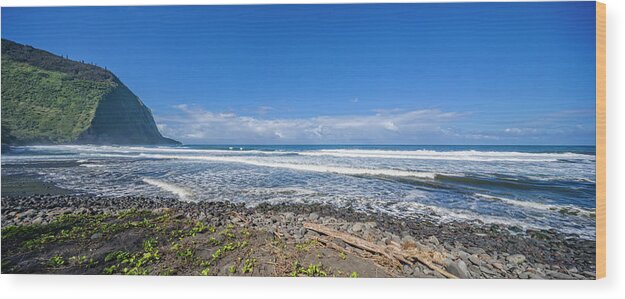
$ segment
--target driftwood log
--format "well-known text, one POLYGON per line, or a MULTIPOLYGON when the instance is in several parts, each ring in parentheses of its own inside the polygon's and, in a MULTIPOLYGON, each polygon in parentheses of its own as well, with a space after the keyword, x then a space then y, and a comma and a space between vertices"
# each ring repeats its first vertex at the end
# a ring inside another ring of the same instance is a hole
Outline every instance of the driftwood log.
POLYGON ((353 235, 343 232, 335 230, 319 224, 307 222, 303 224, 305 228, 327 236, 339 239, 348 244, 357 248, 386 257, 392 262, 397 265, 405 264, 414 265, 410 260, 415 260, 433 270, 448 278, 457 278, 456 276, 435 265, 415 248, 408 250, 404 250, 397 246, 382 246, 368 241, 353 235))

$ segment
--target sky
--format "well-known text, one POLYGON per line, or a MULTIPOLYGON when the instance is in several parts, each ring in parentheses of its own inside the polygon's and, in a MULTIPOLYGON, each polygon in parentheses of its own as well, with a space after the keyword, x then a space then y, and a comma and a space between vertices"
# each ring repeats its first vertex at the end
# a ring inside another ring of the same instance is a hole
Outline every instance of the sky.
POLYGON ((552 2, 548 3, 492 3, 304 5, 191 6, 2 8, 2 37, 77 60, 96 63, 113 71, 152 111, 163 135, 192 144, 528 144, 595 145, 595 2, 552 2))

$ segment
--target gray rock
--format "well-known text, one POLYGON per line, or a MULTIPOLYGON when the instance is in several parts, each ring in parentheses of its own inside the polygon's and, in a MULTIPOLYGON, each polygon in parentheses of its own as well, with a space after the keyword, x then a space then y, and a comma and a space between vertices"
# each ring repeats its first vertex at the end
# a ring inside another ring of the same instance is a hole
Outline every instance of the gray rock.
POLYGON ((101 238, 102 236, 102 234, 100 233, 93 233, 95 234, 91 235, 90 239, 92 240, 96 240, 101 238))
POLYGON ((422 272, 420 268, 419 267, 415 267, 417 268, 414 268, 414 272, 412 274, 413 277, 422 277, 422 272))
POLYGON ((545 272, 548 273, 546 274, 554 278, 559 279, 566 280, 573 279, 573 277, 569 275, 562 273, 554 271, 549 270, 545 272))
POLYGON ((32 222, 33 225, 37 225, 42 224, 43 220, 41 217, 36 217, 38 218, 35 218, 32 222))
POLYGON ((414 270, 409 266, 408 265, 404 265, 403 268, 403 273, 407 276, 411 275, 412 274, 414 270))
POLYGON ((502 271, 505 271, 506 268, 505 267, 502 263, 493 263, 492 265, 493 267, 502 271))
POLYGON ((524 255, 520 254, 515 254, 507 257, 506 260, 510 263, 514 265, 517 265, 522 263, 525 262, 526 258, 524 255))
POLYGON ((362 223, 355 223, 352 227, 352 231, 354 232, 358 232, 362 231, 363 227, 362 223))
POLYGON ((452 262, 447 265, 446 270, 459 278, 465 279, 470 277, 470 275, 465 262, 461 260, 460 260, 456 262, 452 262))
POLYGON ((481 272, 491 275, 496 275, 497 273, 489 268, 485 266, 480 266, 479 268, 481 272))
POLYGON ((460 250, 459 249, 457 256, 458 254, 458 258, 459 257, 464 260, 464 259, 468 259, 469 255, 467 252, 460 250))
POLYGON ((308 216, 309 220, 314 221, 318 220, 319 219, 319 215, 316 213, 310 213, 309 218, 308 216))
POLYGON ((478 266, 482 264, 482 260, 475 254, 468 256, 468 260, 472 263, 478 266))
POLYGON ((429 242, 435 245, 439 245, 440 243, 438 239, 434 236, 430 236, 428 239, 429 242))
POLYGON ((417 242, 415 238, 409 235, 404 235, 401 240, 401 243, 416 244, 417 242))
POLYGON ((479 278, 481 275, 482 274, 480 268, 477 266, 472 264, 468 264, 468 269, 471 275, 471 277, 475 278, 479 278))
POLYGON ((487 253, 482 248, 474 247, 470 247, 466 249, 467 252, 471 254, 482 254, 487 253))
POLYGON ((529 279, 544 279, 546 278, 542 275, 538 273, 531 272, 527 272, 528 274, 529 279))

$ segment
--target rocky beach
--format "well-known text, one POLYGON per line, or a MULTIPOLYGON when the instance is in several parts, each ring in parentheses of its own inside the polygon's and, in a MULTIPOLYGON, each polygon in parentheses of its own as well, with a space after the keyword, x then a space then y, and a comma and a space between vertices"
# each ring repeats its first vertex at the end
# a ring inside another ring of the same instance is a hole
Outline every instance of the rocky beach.
POLYGON ((116 198, 64 195, 3 195, 2 204, 2 273, 179 275, 293 276, 458 278, 487 279, 517 278, 524 279, 595 279, 595 242, 550 230, 523 230, 517 227, 471 222, 439 222, 426 216, 419 218, 401 218, 385 214, 364 213, 320 204, 260 204, 253 206, 223 202, 185 202, 169 198, 120 197, 116 198))

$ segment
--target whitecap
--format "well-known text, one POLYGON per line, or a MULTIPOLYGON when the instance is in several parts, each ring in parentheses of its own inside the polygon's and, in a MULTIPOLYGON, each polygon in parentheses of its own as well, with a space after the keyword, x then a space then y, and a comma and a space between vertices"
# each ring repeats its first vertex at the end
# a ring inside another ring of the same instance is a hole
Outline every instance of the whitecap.
POLYGON ((143 182, 160 188, 163 190, 173 194, 179 197, 179 199, 185 201, 190 201, 194 194, 183 187, 170 183, 163 181, 150 178, 143 178, 143 182))
POLYGON ((263 167, 280 168, 301 171, 332 173, 351 175, 387 176, 400 177, 408 177, 432 179, 436 177, 436 173, 391 169, 357 168, 350 167, 323 165, 287 163, 280 163, 264 161, 257 159, 242 157, 197 156, 163 155, 140 154, 140 156, 148 158, 190 160, 207 161, 220 162, 239 163, 263 167))

